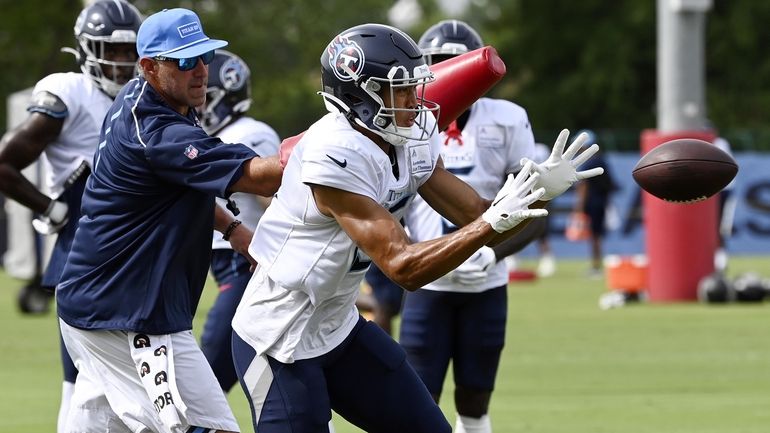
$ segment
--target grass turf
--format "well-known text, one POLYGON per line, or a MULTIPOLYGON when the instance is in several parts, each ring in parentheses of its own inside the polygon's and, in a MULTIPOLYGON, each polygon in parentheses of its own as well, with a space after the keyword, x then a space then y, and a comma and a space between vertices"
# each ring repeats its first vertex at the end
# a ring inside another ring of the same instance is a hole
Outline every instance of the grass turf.
MULTIPOLYGON (((555 277, 510 285, 507 338, 490 412, 495 432, 592 433, 608 432, 639 433, 765 433, 770 425, 770 373, 770 345, 766 344, 770 309, 767 303, 714 306, 691 303, 629 305, 623 308, 603 311, 597 307, 598 296, 606 290, 603 281, 585 278, 586 261, 561 261, 555 277)), ((5 433, 54 431, 60 395, 60 372, 55 315, 23 316, 16 310, 15 297, 21 283, 0 273, 0 402, 0 415, 5 433)), ((730 275, 751 270, 770 276, 770 266, 767 257, 732 258, 730 275)), ((252 431, 248 407, 239 388, 233 391, 229 399, 244 432, 252 431)), ((213 288, 206 289, 194 330, 199 332, 206 312, 215 295, 213 288)), ((441 406, 453 424, 452 385, 448 377, 441 406)), ((337 433, 360 431, 335 416, 337 433)), ((362 392, 378 392, 362 384, 362 392)))

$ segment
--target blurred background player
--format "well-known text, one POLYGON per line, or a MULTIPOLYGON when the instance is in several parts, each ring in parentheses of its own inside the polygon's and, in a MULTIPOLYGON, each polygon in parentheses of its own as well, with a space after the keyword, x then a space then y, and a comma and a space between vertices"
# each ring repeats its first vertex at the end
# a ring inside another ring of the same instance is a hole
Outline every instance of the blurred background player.
MULTIPOLYGON (((718 218, 718 247, 714 259, 715 270, 719 272, 725 272, 728 264, 727 240, 732 234, 735 211, 737 203, 736 198, 731 194, 735 184, 735 178, 719 193, 718 218)), ((723 151, 732 156, 732 152, 730 144, 728 140, 721 136, 717 136, 712 143, 723 151)))
MULTIPOLYGON (((603 175, 598 176, 575 183, 576 197, 574 211, 578 213, 582 213, 588 217, 590 233, 588 238, 590 249, 590 262, 589 277, 601 277, 603 270, 603 239, 606 233, 606 216, 612 193, 617 187, 612 178, 612 171, 602 151, 600 151, 586 163, 585 168, 603 167, 605 171, 603 175)), ((596 136, 593 131, 585 129, 577 133, 588 133, 587 146, 596 142, 596 136)))
MULTIPOLYGON (((525 246, 544 225, 532 221, 525 231, 495 248, 484 246, 455 270, 418 290, 407 294, 402 312, 400 342, 407 352, 409 361, 423 380, 434 399, 438 402, 450 360, 453 364, 455 384, 456 432, 491 432, 491 424, 487 414, 505 335, 508 271, 503 258, 525 246)), ((535 142, 526 111, 521 107, 509 101, 480 98, 441 134, 441 157, 447 170, 466 182, 483 197, 494 197, 508 174, 519 172, 522 158, 535 159, 535 142)), ((483 47, 482 40, 475 30, 462 21, 446 20, 433 25, 420 38, 418 43, 429 65, 483 47)), ((419 196, 405 219, 413 240, 419 242, 434 239, 458 229, 434 210, 419 196)))
MULTIPOLYGON (((41 216, 34 223, 35 229, 43 234, 58 234, 57 240, 40 284, 52 293, 60 278, 80 216, 80 204, 85 181, 91 170, 92 159, 98 145, 102 121, 114 98, 125 83, 134 77, 137 58, 135 43, 142 17, 136 8, 123 0, 103 0, 92 4, 81 11, 75 23, 74 30, 77 48, 62 50, 75 54, 82 73, 55 73, 44 78, 36 84, 28 110, 31 114, 22 124, 4 135, 0 144, 0 189, 5 196, 17 201, 41 216), (21 174, 21 170, 41 156, 48 166, 46 182, 52 197, 43 194, 21 174)), ((62 344, 61 352, 64 369, 64 379, 59 417, 59 431, 65 419, 69 400, 77 371, 62 344)))
MULTIPOLYGON (((551 217, 550 214, 543 218, 543 227, 541 232, 536 239, 536 244, 539 257, 536 272, 538 277, 548 277, 553 275, 556 271, 556 259, 554 255, 549 242, 550 226, 549 222, 551 217)), ((535 143, 534 161, 538 163, 544 162, 550 155, 551 151, 550 147, 543 143, 535 143)))
MULTIPOLYGON (((276 155, 280 141, 276 132, 267 124, 245 115, 251 104, 251 78, 249 66, 238 56, 225 50, 217 50, 214 59, 210 64, 206 102, 200 111, 200 118, 203 129, 210 135, 219 137, 224 143, 242 143, 248 146, 261 157, 276 155)), ((220 291, 207 317, 201 336, 201 348, 224 391, 228 392, 238 380, 234 369, 231 350, 232 318, 252 273, 250 269, 251 265, 247 258, 232 249, 230 242, 222 237, 221 233, 214 231, 212 247, 211 270, 220 291)), ((237 218, 253 232, 265 209, 269 204, 271 198, 237 192, 231 195, 229 200, 217 198, 217 203, 223 208, 227 208, 233 218, 237 218)))

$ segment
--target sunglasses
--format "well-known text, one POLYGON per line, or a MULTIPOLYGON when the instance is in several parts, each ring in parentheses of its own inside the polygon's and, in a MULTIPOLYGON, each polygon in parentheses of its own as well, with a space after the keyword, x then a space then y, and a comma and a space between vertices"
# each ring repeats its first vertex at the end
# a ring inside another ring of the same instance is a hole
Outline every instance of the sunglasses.
POLYGON ((195 57, 189 58, 174 58, 159 56, 154 57, 155 60, 162 61, 170 61, 177 62, 177 66, 180 71, 188 71, 194 69, 197 65, 199 59, 206 65, 210 64, 213 60, 215 56, 215 51, 213 50, 200 55, 195 57))

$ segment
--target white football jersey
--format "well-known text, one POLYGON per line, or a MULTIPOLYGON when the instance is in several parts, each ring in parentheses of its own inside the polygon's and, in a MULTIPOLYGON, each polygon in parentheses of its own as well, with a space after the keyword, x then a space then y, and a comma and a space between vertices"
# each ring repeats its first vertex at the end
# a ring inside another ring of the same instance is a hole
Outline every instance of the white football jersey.
MULTIPOLYGON (((520 169, 520 159, 524 157, 533 158, 535 151, 534 139, 526 111, 510 101, 482 98, 473 105, 469 117, 459 140, 452 138, 445 133, 441 133, 441 154, 446 169, 470 185, 484 198, 493 199, 503 185, 508 173, 517 173, 520 169)), ((405 219, 412 241, 419 242, 436 238, 456 230, 455 226, 432 209, 425 201, 418 197, 409 211, 405 219)), ((424 289, 441 291, 464 292, 479 292, 506 284, 508 280, 508 274, 504 261, 500 261, 489 273, 486 282, 479 286, 470 286, 454 283, 447 275, 425 286, 424 289)))
POLYGON ((42 156, 47 167, 46 174, 46 184, 54 197, 62 194, 64 181, 84 160, 90 167, 99 142, 99 138, 104 116, 113 103, 112 99, 96 87, 90 78, 80 73, 53 73, 39 81, 33 90, 33 94, 43 91, 51 92, 64 102, 68 111, 60 133, 56 140, 47 146, 42 156))
MULTIPOLYGON (((241 143, 249 147, 261 157, 276 155, 279 149, 280 140, 275 130, 265 123, 249 117, 240 117, 234 122, 222 129, 217 135, 224 143, 241 143)), ((232 194, 230 198, 235 201, 240 211, 239 215, 234 216, 250 229, 254 230, 265 209, 254 194, 238 192, 232 194)), ((231 242, 223 240, 220 232, 214 231, 212 249, 231 249, 231 242)), ((217 204, 228 213, 231 213, 226 207, 227 200, 217 198, 217 204)))
POLYGON ((320 213, 317 208, 309 184, 325 185, 368 197, 390 210, 397 219, 401 218, 421 185, 430 177, 437 161, 441 144, 436 133, 429 141, 411 141, 395 148, 400 174, 398 178, 394 176, 389 156, 375 143, 354 129, 342 115, 328 114, 311 126, 296 146, 284 171, 282 185, 260 221, 249 250, 260 266, 248 285, 233 321, 234 330, 261 354, 266 353, 282 362, 319 356, 330 351, 344 340, 355 324, 358 316, 355 304, 360 285, 370 262, 335 220, 320 213))

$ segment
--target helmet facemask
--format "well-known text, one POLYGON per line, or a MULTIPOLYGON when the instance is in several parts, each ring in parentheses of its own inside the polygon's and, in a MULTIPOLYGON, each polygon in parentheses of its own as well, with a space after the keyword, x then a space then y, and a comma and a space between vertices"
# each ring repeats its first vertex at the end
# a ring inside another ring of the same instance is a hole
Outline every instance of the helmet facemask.
MULTIPOLYGON (((436 130, 435 121, 429 122, 428 112, 433 112, 434 119, 438 117, 439 107, 437 103, 426 99, 422 96, 415 96, 417 103, 415 107, 396 107, 396 99, 395 95, 400 89, 411 88, 418 95, 424 95, 425 85, 436 80, 427 65, 423 64, 410 73, 403 65, 395 66, 390 69, 386 78, 370 77, 363 79, 346 65, 340 65, 354 80, 357 86, 367 94, 375 103, 378 109, 368 122, 363 121, 360 116, 353 116, 355 123, 377 134, 390 144, 398 146, 404 144, 409 140, 423 141, 429 139, 436 130), (399 126, 397 122, 397 113, 414 113, 414 124, 410 126, 399 126), (384 95, 389 103, 385 104, 384 95)), ((357 112, 356 107, 347 107, 342 103, 346 111, 357 112)), ((342 102, 334 98, 337 105, 342 102)), ((331 95, 323 93, 325 98, 331 95)))
POLYGON ((77 38, 78 46, 78 55, 82 72, 91 78, 100 89, 113 98, 117 95, 125 83, 136 75, 137 71, 136 57, 133 61, 116 61, 108 59, 108 51, 110 44, 129 44, 135 47, 136 39, 136 33, 130 30, 115 30, 111 36, 95 36, 84 33, 77 38))

